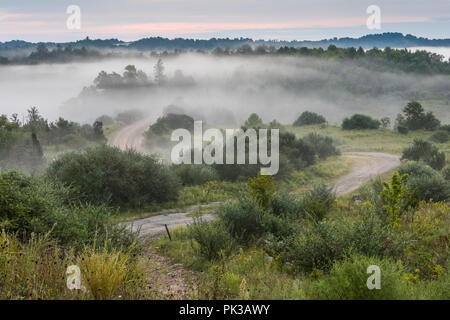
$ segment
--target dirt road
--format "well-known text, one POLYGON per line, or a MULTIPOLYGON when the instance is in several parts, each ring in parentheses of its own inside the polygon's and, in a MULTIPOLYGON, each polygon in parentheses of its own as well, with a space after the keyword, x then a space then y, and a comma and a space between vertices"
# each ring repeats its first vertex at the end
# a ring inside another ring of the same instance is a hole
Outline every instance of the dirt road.
MULTIPOLYGON (((379 153, 355 152, 350 153, 346 153, 342 156, 352 158, 353 162, 353 168, 351 172, 338 179, 335 183, 333 189, 338 197, 345 194, 350 193, 355 190, 363 184, 376 176, 393 169, 400 164, 399 157, 391 155, 379 153)), ((193 220, 189 213, 195 210, 191 207, 189 210, 185 210, 171 214, 155 216, 143 219, 137 220, 129 224, 134 231, 140 230, 141 236, 150 236, 165 232, 165 223, 169 229, 179 225, 191 224, 193 220)), ((211 213, 201 216, 205 221, 209 221, 215 219, 217 214, 211 213)))
POLYGON ((143 134, 148 128, 152 122, 152 119, 145 119, 126 126, 121 129, 113 135, 109 142, 110 145, 118 147, 123 150, 130 149, 134 149, 142 153, 145 153, 145 149, 142 144, 143 142, 143 134))
POLYGON ((353 159, 353 167, 351 172, 338 179, 335 183, 333 190, 334 190, 337 196, 341 196, 345 194, 350 193, 359 188, 363 184, 373 178, 385 172, 392 170, 400 164, 400 158, 396 156, 387 154, 380 153, 358 152, 350 152, 343 155, 353 159))

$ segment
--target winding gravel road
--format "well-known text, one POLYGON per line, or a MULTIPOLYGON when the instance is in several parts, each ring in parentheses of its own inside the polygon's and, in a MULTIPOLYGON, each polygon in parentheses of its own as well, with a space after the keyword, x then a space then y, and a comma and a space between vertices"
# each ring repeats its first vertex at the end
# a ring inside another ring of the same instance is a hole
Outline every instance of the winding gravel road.
POLYGON ((115 146, 123 150, 130 149, 134 149, 142 153, 146 153, 143 146, 143 134, 148 128, 152 122, 152 119, 145 119, 126 126, 121 129, 113 135, 109 142, 110 145, 115 146))
MULTIPOLYGON (((337 196, 341 196, 352 192, 371 179, 395 168, 400 165, 400 160, 398 156, 380 153, 362 152, 349 152, 343 154, 343 157, 352 158, 353 167, 351 172, 337 179, 334 185, 333 189, 337 196)), ((165 231, 165 224, 169 229, 181 225, 191 224, 193 220, 190 213, 197 210, 197 205, 177 212, 173 210, 168 211, 164 214, 142 219, 127 223, 133 231, 140 230, 140 236, 153 236, 165 231)), ((109 143, 124 150, 129 148, 133 148, 140 152, 144 152, 142 144, 143 140, 143 133, 151 123, 151 119, 145 119, 123 128, 116 133, 111 139, 109 143)), ((210 221, 217 217, 216 213, 202 214, 203 221, 210 221)), ((203 205, 202 208, 217 205, 217 203, 207 205, 203 205)))

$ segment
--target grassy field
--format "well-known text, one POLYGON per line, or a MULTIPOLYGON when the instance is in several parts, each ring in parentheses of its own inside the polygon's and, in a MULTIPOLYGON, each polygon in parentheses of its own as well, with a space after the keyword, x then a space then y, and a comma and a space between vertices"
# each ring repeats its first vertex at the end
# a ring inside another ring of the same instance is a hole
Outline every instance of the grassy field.
MULTIPOLYGON (((330 136, 334 138, 339 146, 339 149, 343 152, 350 152, 354 151, 365 152, 377 152, 398 155, 402 155, 402 150, 412 143, 414 139, 421 138, 427 140, 432 135, 432 131, 417 130, 419 131, 411 131, 405 135, 389 129, 369 130, 344 130, 337 126, 325 125, 311 125, 298 127, 288 126, 286 128, 300 137, 304 136, 312 132, 330 136)), ((442 144, 437 144, 440 150, 445 151, 448 157, 450 154, 450 142, 442 144)))

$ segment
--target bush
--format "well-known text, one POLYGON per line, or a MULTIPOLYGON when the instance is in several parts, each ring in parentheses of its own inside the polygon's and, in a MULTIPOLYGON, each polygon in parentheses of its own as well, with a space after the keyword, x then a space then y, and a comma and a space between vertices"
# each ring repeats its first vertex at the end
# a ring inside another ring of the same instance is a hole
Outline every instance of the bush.
POLYGON ((81 205, 76 206, 72 204, 71 191, 66 187, 40 179, 26 177, 14 172, 0 174, 0 225, 9 232, 18 234, 23 239, 30 238, 32 233, 41 234, 46 234, 51 231, 50 236, 63 245, 71 245, 77 248, 85 244, 93 244, 95 237, 100 241, 104 240, 107 234, 112 245, 129 245, 133 240, 133 236, 123 227, 115 227, 108 221, 111 210, 103 206, 81 205))
POLYGON ((402 159, 406 159, 410 160, 419 161, 421 160, 432 167, 433 169, 440 170, 444 167, 446 161, 444 152, 439 152, 439 150, 436 146, 429 142, 421 139, 414 139, 413 145, 403 150, 402 159))
POLYGON ((407 127, 403 125, 398 125, 397 127, 397 131, 402 134, 408 134, 409 130, 408 127, 407 127))
POLYGON ((216 171, 213 166, 207 165, 196 165, 180 164, 182 165, 177 165, 173 166, 175 174, 180 178, 182 185, 188 186, 197 185, 201 185, 209 181, 218 180, 218 175, 216 171))
POLYGON ((442 170, 442 175, 444 178, 445 179, 449 182, 450 182, 450 165, 445 166, 442 170))
POLYGON ((153 157, 139 154, 133 150, 121 151, 120 149, 106 146, 101 146, 81 152, 67 153, 57 160, 51 163, 47 171, 47 176, 73 188, 80 195, 81 199, 89 201, 96 204, 109 203, 116 206, 125 207, 138 207, 177 199, 179 187, 179 180, 168 167, 160 163, 153 157))
POLYGON ((257 177, 249 179, 247 183, 248 189, 249 189, 249 193, 252 198, 260 207, 264 209, 268 209, 270 205, 271 200, 276 190, 273 176, 266 175, 262 175, 258 173, 257 177))
POLYGON ((168 113, 162 117, 158 118, 156 122, 150 126, 150 132, 156 135, 161 135, 170 133, 170 131, 177 129, 186 129, 193 132, 194 126, 194 120, 192 117, 182 114, 178 114, 168 113))
POLYGON ((288 193, 284 192, 278 192, 272 197, 271 204, 271 213, 277 216, 280 216, 288 218, 294 218, 292 219, 298 218, 303 211, 304 207, 303 206, 303 201, 297 199, 293 196, 288 193))
POLYGON ((318 155, 321 159, 325 159, 333 155, 339 155, 340 153, 338 149, 333 145, 333 139, 327 136, 323 136, 316 133, 311 133, 303 138, 311 147, 314 151, 314 153, 318 155))
POLYGON ((297 139, 293 133, 287 132, 282 132, 279 136, 279 145, 280 155, 285 156, 290 166, 291 166, 295 169, 301 169, 315 163, 315 152, 309 143, 302 139, 297 139))
POLYGON ((335 202, 335 196, 332 191, 332 188, 328 187, 325 183, 320 183, 316 185, 307 193, 303 199, 303 210, 307 216, 315 221, 319 221, 323 219, 335 202))
POLYGON ((329 274, 311 284, 310 289, 310 296, 314 299, 362 300, 405 299, 411 298, 409 290, 409 284, 403 275, 403 269, 401 265, 388 258, 369 257, 358 254, 354 254, 342 261, 336 261, 333 266, 329 274), (380 280, 381 288, 369 290, 367 286, 367 280, 370 275, 366 271, 371 264, 380 267, 380 280))
POLYGON ((288 221, 264 211, 259 205, 250 199, 246 198, 242 198, 237 202, 230 202, 221 206, 219 210, 219 214, 225 226, 234 238, 240 242, 245 244, 260 238, 265 235, 272 233, 276 237, 283 237, 293 233, 295 227, 288 221))
POLYGON ((299 117, 293 124, 293 126, 297 126, 308 125, 325 123, 327 121, 326 120, 323 116, 313 112, 305 111, 299 117))
POLYGON ((399 174, 409 174, 407 185, 413 192, 413 196, 418 200, 423 200, 428 201, 432 199, 434 201, 445 201, 450 199, 450 183, 443 178, 439 173, 426 164, 419 162, 413 162, 411 161, 399 167, 399 174))
POLYGON ((202 222, 201 218, 194 219, 194 223, 189 227, 188 231, 191 236, 199 245, 199 254, 209 260, 215 260, 224 257, 228 257, 236 246, 235 241, 228 231, 219 220, 207 223, 202 222))
POLYGON ((291 263, 296 270, 310 272, 317 269, 326 271, 330 269, 334 261, 343 257, 350 249, 363 254, 382 257, 385 256, 398 256, 403 248, 401 244, 405 243, 400 234, 384 223, 372 208, 364 207, 361 215, 356 219, 347 217, 334 221, 323 220, 297 233, 281 239, 271 239, 266 248, 269 254, 275 256, 280 255, 282 261, 291 263))
POLYGON ((445 131, 449 133, 450 133, 450 124, 445 124, 447 125, 443 125, 438 129, 444 131, 445 131))
POLYGON ((358 129, 356 130, 367 129, 378 129, 380 126, 380 122, 377 120, 373 119, 369 116, 360 114, 356 114, 349 118, 346 118, 343 120, 342 127, 345 130, 351 130, 358 129))
POLYGON ((434 132, 430 138, 431 141, 438 143, 444 143, 450 140, 450 133, 446 132, 448 131, 441 130, 437 130, 439 131, 434 132))

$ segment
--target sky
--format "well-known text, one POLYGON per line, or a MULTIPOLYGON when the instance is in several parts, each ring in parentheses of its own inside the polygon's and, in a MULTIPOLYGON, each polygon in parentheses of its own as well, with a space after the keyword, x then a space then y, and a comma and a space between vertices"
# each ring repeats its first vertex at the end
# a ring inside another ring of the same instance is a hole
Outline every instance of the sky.
POLYGON ((36 42, 41 41, 50 41, 61 42, 77 40, 87 37, 94 38, 118 38, 127 42, 145 37, 159 36, 171 38, 179 37, 204 39, 214 37, 249 37, 255 39, 304 40, 317 40, 336 37, 358 37, 369 33, 396 32, 431 38, 450 38, 450 0, 271 0, 138 0, 10 0, 0 0, 0 41, 23 40, 36 42), (371 4, 380 7, 381 29, 370 30, 365 24, 370 15, 366 10, 371 4), (69 29, 66 22, 71 16, 66 10, 71 4, 80 7, 80 29, 69 29))

